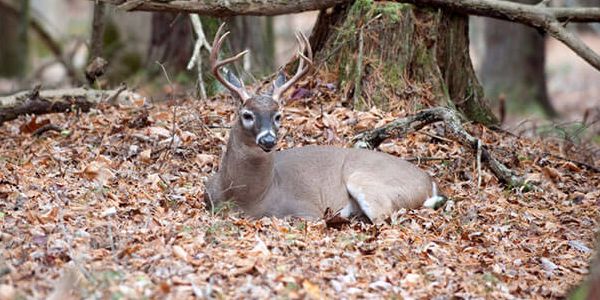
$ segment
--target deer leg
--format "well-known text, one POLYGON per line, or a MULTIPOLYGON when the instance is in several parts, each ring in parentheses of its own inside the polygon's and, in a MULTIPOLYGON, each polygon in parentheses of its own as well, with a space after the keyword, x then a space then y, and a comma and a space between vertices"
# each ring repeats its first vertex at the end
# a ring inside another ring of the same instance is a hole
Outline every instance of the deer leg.
POLYGON ((387 186, 373 177, 373 174, 369 174, 360 172, 356 172, 349 176, 346 182, 346 188, 352 199, 351 202, 355 202, 362 214, 368 217, 371 222, 375 223, 381 221, 395 210, 395 204, 396 200, 399 196, 397 189, 391 186, 387 186))

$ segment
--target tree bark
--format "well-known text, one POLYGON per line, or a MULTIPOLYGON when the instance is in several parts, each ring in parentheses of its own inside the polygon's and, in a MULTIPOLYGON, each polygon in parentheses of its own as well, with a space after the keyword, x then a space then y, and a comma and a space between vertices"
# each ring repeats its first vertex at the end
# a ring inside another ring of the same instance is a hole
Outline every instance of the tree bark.
POLYGON ((27 60, 28 46, 27 29, 29 25, 29 0, 20 2, 18 1, 10 1, 10 6, 0 5, 0 35, 2 38, 0 45, 0 76, 17 78, 24 76, 27 60), (18 15, 8 10, 12 6, 19 7, 18 15))
POLYGON ((498 122, 484 101, 482 89, 475 76, 468 53, 468 22, 465 16, 419 8, 406 4, 375 2, 360 0, 343 10, 337 9, 337 17, 322 11, 314 31, 314 40, 325 40, 322 47, 318 41, 315 48, 321 48, 317 55, 317 66, 339 73, 338 84, 342 97, 346 104, 362 109, 368 108, 373 105, 388 109, 396 105, 405 105, 408 111, 417 111, 425 106, 446 105, 454 105, 467 115, 469 119, 486 124, 498 122), (388 102, 394 98, 406 99, 402 104, 388 102), (323 34, 327 30, 331 31, 327 34, 323 34))
POLYGON ((312 10, 318 10, 334 6, 339 3, 350 2, 349 0, 297 0, 293 1, 285 0, 272 0, 268 1, 258 0, 239 0, 217 1, 203 1, 187 0, 175 1, 153 0, 89 0, 103 2, 119 6, 119 8, 127 10, 162 11, 163 12, 178 12, 195 13, 201 15, 207 15, 215 17, 229 17, 241 15, 269 16, 302 12, 312 10))
POLYGON ((174 76, 186 69, 188 61, 192 55, 194 39, 193 31, 188 18, 184 15, 172 13, 154 13, 152 16, 152 28, 151 39, 148 51, 147 62, 147 68, 154 74, 159 74, 160 68, 156 62, 163 64, 170 76, 174 76))
POLYGON ((272 73, 275 68, 274 63, 274 55, 275 51, 274 47, 273 26, 272 21, 270 17, 245 16, 237 16, 232 18, 228 23, 231 30, 231 36, 235 38, 229 39, 232 50, 235 54, 248 49, 251 51, 246 56, 247 61, 245 61, 244 71, 249 72, 253 80, 254 76, 261 78, 266 75, 272 73))
MULTIPOLYGON (((485 50, 480 71, 480 78, 485 90, 486 96, 491 99, 493 107, 499 107, 499 98, 504 98, 509 112, 522 111, 526 109, 530 109, 532 105, 538 104, 547 116, 555 116, 556 112, 550 102, 546 86, 545 61, 545 38, 544 34, 535 29, 520 24, 488 18, 484 20, 484 32, 485 50)), ((538 0, 518 0, 514 2, 529 4, 537 3, 538 0)))
POLYGON ((92 31, 90 41, 90 52, 89 61, 93 61, 97 57, 103 57, 103 43, 105 28, 105 12, 106 4, 99 2, 94 5, 94 9, 92 25, 92 31))

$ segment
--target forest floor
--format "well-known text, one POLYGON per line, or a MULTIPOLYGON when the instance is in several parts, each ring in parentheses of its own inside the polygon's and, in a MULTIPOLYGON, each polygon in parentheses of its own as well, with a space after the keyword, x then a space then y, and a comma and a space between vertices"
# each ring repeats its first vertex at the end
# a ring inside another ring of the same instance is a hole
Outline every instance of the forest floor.
MULTIPOLYGON (((600 213, 600 174, 584 164, 600 166, 600 160, 589 146, 556 139, 524 138, 470 124, 467 129, 490 146, 496 156, 539 188, 532 192, 503 186, 485 166, 479 174, 474 155, 456 143, 439 137, 445 135, 442 124, 429 126, 419 132, 381 144, 380 150, 411 160, 433 175, 451 200, 440 210, 419 209, 395 213, 386 224, 371 225, 356 223, 334 228, 324 222, 273 219, 249 220, 229 211, 209 212, 203 208, 204 180, 218 165, 235 108, 230 99, 218 98, 206 101, 183 99, 154 105, 138 99, 119 106, 103 106, 86 113, 67 113, 15 120, 0 126, 0 297, 24 297, 56 299, 82 298, 153 298, 182 299, 195 297, 216 298, 358 298, 367 297, 438 298, 539 298, 562 297, 585 277, 594 246, 600 213), (37 136, 31 133, 46 122, 62 127, 62 131, 49 131, 37 136)), ((280 149, 318 143, 348 146, 355 133, 384 124, 410 112, 399 106, 392 112, 356 112, 336 105, 336 93, 325 84, 296 90, 295 99, 286 105, 280 149)))

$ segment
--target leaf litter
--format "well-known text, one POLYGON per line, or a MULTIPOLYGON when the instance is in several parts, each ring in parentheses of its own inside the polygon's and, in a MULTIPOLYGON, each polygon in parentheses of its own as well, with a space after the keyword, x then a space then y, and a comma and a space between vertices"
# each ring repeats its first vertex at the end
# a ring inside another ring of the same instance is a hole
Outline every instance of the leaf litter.
MULTIPOLYGON (((65 299, 90 298, 311 298, 450 298, 560 298, 585 277, 594 246, 600 212, 600 173, 556 158, 562 155, 560 142, 529 138, 521 138, 473 124, 465 128, 482 139, 504 162, 540 188, 531 192, 503 186, 485 167, 479 175, 474 155, 443 136, 444 127, 438 124, 382 144, 380 150, 412 161, 433 175, 450 199, 442 209, 401 210, 390 217, 386 224, 371 225, 332 218, 316 222, 293 218, 249 220, 226 207, 210 212, 203 207, 204 179, 217 169, 236 107, 224 96, 204 101, 183 98, 177 101, 176 123, 173 127, 173 103, 152 104, 139 101, 128 105, 98 107, 87 114, 69 113, 19 119, 0 126, 0 299, 15 299, 21 297, 65 299), (68 134, 48 131, 37 137, 30 134, 36 127, 49 123, 68 129, 68 134), (477 177, 481 176, 481 188, 477 188, 477 177)), ((286 107, 280 149, 316 144, 348 146, 356 133, 384 124, 414 111, 397 104, 391 113, 373 109, 361 113, 339 106, 335 90, 326 83, 311 90, 301 86, 286 107)), ((588 164, 599 165, 598 157, 588 164)))

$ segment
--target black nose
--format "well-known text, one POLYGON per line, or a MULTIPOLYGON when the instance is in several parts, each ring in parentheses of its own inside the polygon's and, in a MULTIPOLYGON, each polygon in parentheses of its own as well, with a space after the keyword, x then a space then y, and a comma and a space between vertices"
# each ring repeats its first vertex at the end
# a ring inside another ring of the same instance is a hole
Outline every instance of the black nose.
POLYGON ((275 147, 276 143, 276 137, 272 135, 268 134, 263 136, 258 140, 258 144, 264 151, 268 152, 272 150, 275 147))

